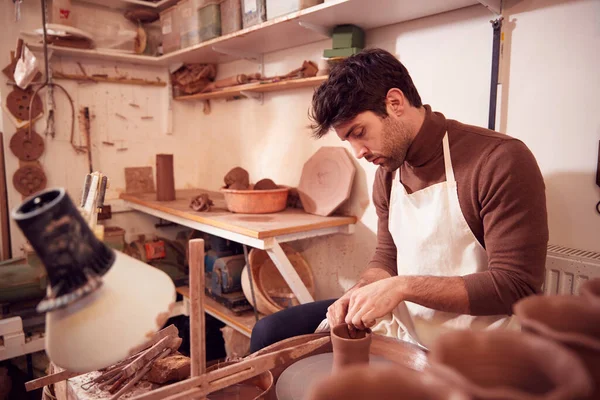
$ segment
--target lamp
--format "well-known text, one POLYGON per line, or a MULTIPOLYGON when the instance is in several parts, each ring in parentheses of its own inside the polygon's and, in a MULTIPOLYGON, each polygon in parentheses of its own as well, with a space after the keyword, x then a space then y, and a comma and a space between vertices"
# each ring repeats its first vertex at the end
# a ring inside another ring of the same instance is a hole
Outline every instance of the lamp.
POLYGON ((48 274, 49 284, 46 297, 38 304, 37 312, 46 312, 46 328, 45 345, 47 354, 54 364, 72 372, 86 372, 104 368, 128 357, 134 348, 146 342, 168 319, 170 310, 175 300, 175 286, 167 274, 142 262, 110 248, 96 238, 89 226, 66 193, 64 189, 48 189, 27 199, 10 213, 40 258, 48 274))

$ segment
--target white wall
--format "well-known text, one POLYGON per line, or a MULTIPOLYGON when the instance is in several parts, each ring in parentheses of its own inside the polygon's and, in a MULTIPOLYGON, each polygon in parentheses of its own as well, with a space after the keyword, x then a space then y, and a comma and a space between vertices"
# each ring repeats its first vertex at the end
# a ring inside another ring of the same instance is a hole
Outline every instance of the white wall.
MULTIPOLYGON (((168 134, 167 121, 168 92, 166 87, 137 86, 104 83, 98 84, 80 84, 73 81, 56 80, 68 91, 74 102, 76 115, 75 126, 76 143, 85 143, 78 119, 79 111, 82 107, 89 107, 91 116, 92 156, 92 169, 101 171, 110 178, 110 187, 107 193, 107 201, 116 198, 125 188, 124 166, 155 166, 155 153, 173 153, 175 157, 175 171, 178 187, 197 187, 198 169, 195 162, 195 149, 198 139, 197 135, 186 137, 179 133, 168 134), (153 115, 154 120, 142 120, 141 116, 153 115), (114 146, 105 146, 104 141, 114 142, 114 146), (139 108, 131 107, 130 103, 138 104, 139 108), (125 120, 114 114, 124 115, 125 120), (118 151, 125 146, 127 151, 118 151)), ((84 178, 88 171, 87 155, 75 153, 70 144, 71 108, 63 93, 56 88, 56 138, 45 137, 46 149, 40 160, 48 180, 47 187, 64 186, 75 201, 79 198, 84 178)), ((39 2, 23 2, 22 20, 18 23, 13 21, 12 2, 0 2, 0 20, 4 26, 0 40, 0 64, 2 69, 9 61, 9 51, 14 49, 19 31, 31 31, 42 26, 39 2)), ((165 83, 168 78, 166 70, 121 64, 103 63, 81 60, 82 64, 88 74, 124 75, 153 80, 159 78, 165 83)), ((9 141, 16 128, 3 111, 5 155, 9 204, 10 209, 16 207, 24 198, 13 188, 12 177, 19 166, 18 161, 9 148, 9 141)), ((157 219, 128 212, 129 218, 116 217, 106 224, 118 224, 127 229, 129 240, 134 235, 152 233, 157 219)), ((53 70, 74 74, 81 73, 73 60, 54 58, 53 70)), ((24 239, 15 224, 11 221, 12 256, 19 256, 24 239)), ((109 21, 115 14, 106 8, 92 8, 101 21, 109 21)), ((5 85, 6 77, 1 73, 0 82, 0 91, 3 101, 12 89, 5 85)), ((35 124, 35 128, 42 137, 46 125, 44 117, 35 124)))
POLYGON ((535 0, 517 1, 511 0, 506 6, 505 16, 509 22, 505 40, 505 60, 503 74, 503 125, 508 133, 520 138, 531 147, 543 172, 546 184, 551 243, 578 248, 600 251, 600 217, 594 208, 600 197, 600 188, 595 185, 595 178, 600 136, 600 20, 600 0, 581 0, 561 2, 554 0, 535 0))
MULTIPOLYGON (((505 35, 502 74, 501 130, 520 138, 533 150, 544 173, 547 185, 551 241, 563 245, 600 251, 600 241, 593 235, 600 231, 600 217, 592 208, 600 198, 600 191, 593 181, 600 129, 599 102, 594 92, 599 88, 600 63, 598 58, 600 2, 592 0, 556 2, 552 0, 507 1, 505 16, 509 22, 505 35)), ((204 116, 201 103, 181 102, 174 106, 174 135, 168 136, 164 133, 166 89, 107 85, 86 87, 65 83, 76 99, 77 106, 89 105, 97 116, 91 127, 95 143, 95 166, 111 176, 114 191, 124 188, 123 166, 153 165, 156 152, 174 152, 177 187, 196 186, 218 190, 226 171, 237 164, 248 169, 253 180, 269 177, 282 184, 297 185, 303 163, 322 145, 342 145, 334 134, 315 142, 310 138, 307 115, 312 89, 267 94, 263 106, 248 99, 230 102, 212 101, 212 114, 204 116), (134 98, 144 106, 144 99, 151 99, 147 107, 156 117, 152 123, 126 123, 111 116, 117 109, 135 120, 136 110, 128 108, 127 103, 134 98), (120 154, 100 147, 106 136, 124 138, 130 151, 120 154)), ((368 32, 368 44, 385 48, 397 54, 409 69, 424 101, 451 118, 486 127, 491 63, 492 28, 489 21, 494 16, 483 7, 475 6, 452 12, 368 32)), ((356 163, 358 172, 351 205, 345 207, 361 217, 354 235, 305 240, 294 244, 304 255, 316 274, 317 299, 337 296, 352 283, 368 261, 375 247, 376 216, 370 200, 374 168, 361 161, 356 163)), ((47 141, 49 150, 43 161, 51 185, 64 185, 78 193, 86 164, 84 157, 74 155, 67 145, 64 126, 59 125, 59 138, 47 141)), ((266 75, 284 73, 297 67, 304 59, 317 60, 330 41, 323 42, 265 55, 266 75)), ((0 7, 4 28, 0 43, 0 57, 6 61, 9 48, 14 46, 17 28, 39 26, 37 19, 27 16, 18 27, 11 20, 11 2, 1 2, 0 7)), ((120 216, 112 222, 139 233, 151 230, 153 219, 137 215, 136 219, 120 216)), ((220 76, 256 71, 256 66, 247 62, 236 62, 220 66, 220 76)), ((6 153, 9 183, 16 166, 14 155, 6 153)), ((137 67, 135 75, 156 76, 164 73, 137 67)), ((17 204, 21 197, 9 185, 11 207, 17 204)), ((59 121, 66 119, 66 104, 59 100, 59 121)), ((24 2, 26 12, 34 13, 38 5, 24 2)), ((5 138, 12 134, 10 123, 4 120, 5 138)), ((6 96, 3 83, 0 90, 6 96)))

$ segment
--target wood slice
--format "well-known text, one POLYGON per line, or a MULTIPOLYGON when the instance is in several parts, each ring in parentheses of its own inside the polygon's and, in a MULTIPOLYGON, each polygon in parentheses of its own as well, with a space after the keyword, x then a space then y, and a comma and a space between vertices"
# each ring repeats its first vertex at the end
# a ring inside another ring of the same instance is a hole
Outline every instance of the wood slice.
MULTIPOLYGON (((23 90, 17 87, 15 87, 12 92, 8 94, 6 102, 7 107, 13 116, 23 121, 29 121, 29 108, 31 99, 33 95, 33 91, 29 90, 23 90)), ((32 104, 33 108, 31 115, 33 120, 43 112, 43 106, 41 98, 37 94, 32 104)))
POLYGON ((350 197, 352 187, 356 169, 350 157, 343 147, 322 147, 304 165, 298 190, 304 209, 307 213, 324 216, 329 216, 345 201, 350 197))
POLYGON ((44 140, 38 133, 33 130, 31 131, 31 135, 28 135, 28 127, 17 131, 12 137, 9 146, 14 155, 19 159, 25 161, 33 161, 38 159, 43 154, 45 147, 44 140))
POLYGON ((47 183, 47 179, 44 171, 40 168, 32 166, 26 166, 18 169, 13 176, 13 184, 19 193, 25 196, 29 196, 37 192, 46 188, 47 183))

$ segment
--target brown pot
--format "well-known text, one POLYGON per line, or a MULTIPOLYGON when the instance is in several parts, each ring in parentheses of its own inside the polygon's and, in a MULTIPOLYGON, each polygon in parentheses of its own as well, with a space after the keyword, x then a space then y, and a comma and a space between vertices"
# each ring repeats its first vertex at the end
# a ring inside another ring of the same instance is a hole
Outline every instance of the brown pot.
POLYGON ((590 394, 593 389, 593 384, 582 363, 574 354, 558 344, 535 335, 513 331, 452 331, 444 334, 433 344, 430 355, 431 371, 440 378, 460 388, 476 399, 549 400, 565 400, 578 399, 590 394))
POLYGON ((351 337, 347 324, 343 323, 334 327, 331 332, 331 340, 333 351, 333 366, 332 373, 338 372, 349 366, 354 365, 368 364, 371 344, 371 330, 356 331, 351 337))
POLYGON ((309 400, 344 400, 348 399, 361 400, 375 399, 380 400, 420 400, 424 399, 431 400, 468 400, 469 396, 430 374, 415 371, 400 365, 382 366, 381 365, 369 366, 360 365, 358 366, 350 366, 342 371, 327 378, 314 385, 308 397, 309 400))
POLYGON ((594 395, 589 398, 596 399, 600 398, 600 305, 579 296, 532 296, 518 302, 514 307, 514 312, 520 320, 523 330, 530 332, 557 342, 575 352, 584 363, 592 378, 595 383, 596 390, 594 395))
POLYGON ((588 300, 600 305, 600 278, 596 278, 598 279, 593 279, 589 280, 582 285, 580 289, 580 294, 588 300))

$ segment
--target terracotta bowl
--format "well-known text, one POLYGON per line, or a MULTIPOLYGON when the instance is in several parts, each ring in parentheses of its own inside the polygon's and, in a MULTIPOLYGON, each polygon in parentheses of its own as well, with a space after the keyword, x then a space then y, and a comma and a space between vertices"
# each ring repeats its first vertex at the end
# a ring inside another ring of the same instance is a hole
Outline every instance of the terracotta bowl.
POLYGON ((580 294, 585 298, 600 305, 600 278, 596 278, 598 279, 593 279, 589 280, 582 285, 580 289, 580 294))
POLYGON ((382 400, 467 400, 471 398, 460 390, 449 385, 430 373, 420 373, 405 367, 396 365, 392 366, 377 366, 352 366, 315 384, 308 397, 309 400, 344 400, 348 399, 361 400, 369 400, 373 399, 382 400))
MULTIPOLYGON (((257 376, 242 382, 241 384, 251 386, 255 386, 260 393, 251 399, 256 400, 268 399, 274 382, 273 376, 270 371, 266 371, 257 376)), ((218 399, 231 399, 238 398, 249 399, 234 392, 235 387, 230 387, 218 392, 216 392, 208 396, 209 399, 213 398, 218 399)), ((235 361, 230 361, 211 366, 205 371, 209 372, 235 364, 235 361)))
POLYGON ((287 199, 289 191, 289 187, 279 186, 278 189, 266 190, 236 190, 224 188, 219 189, 224 195, 226 204, 229 211, 236 213, 255 214, 262 214, 275 213, 284 210, 287 205, 287 199))
POLYGON ((600 398, 600 307, 596 302, 591 302, 584 297, 564 295, 566 296, 532 296, 518 302, 514 307, 514 312, 520 320, 523 330, 527 331, 552 340, 575 352, 584 363, 595 382, 596 392, 591 398, 596 399, 600 398))
POLYGON ((550 400, 561 400, 578 399, 590 394, 593 389, 593 383, 582 362, 571 352, 554 342, 531 334, 512 331, 452 331, 444 334, 433 344, 429 359, 432 373, 447 382, 463 390, 475 399, 550 400))

